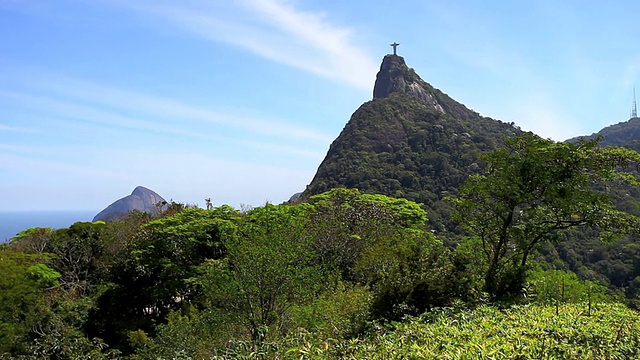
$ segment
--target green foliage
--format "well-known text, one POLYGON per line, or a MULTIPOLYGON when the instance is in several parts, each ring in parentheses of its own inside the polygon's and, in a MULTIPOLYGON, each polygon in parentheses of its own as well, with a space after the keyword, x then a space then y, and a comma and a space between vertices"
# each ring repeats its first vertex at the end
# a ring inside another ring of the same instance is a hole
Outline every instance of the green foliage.
POLYGON ((103 261, 107 247, 107 225, 103 222, 77 222, 68 228, 55 230, 46 241, 44 250, 55 255, 51 263, 52 267, 61 274, 60 285, 66 289, 75 292, 79 297, 96 290, 99 284, 103 282, 107 270, 103 261))
POLYGON ((576 274, 572 272, 557 270, 535 271, 528 277, 527 291, 528 295, 532 297, 535 302, 545 304, 583 303, 587 302, 598 303, 608 300, 606 293, 607 288, 595 282, 587 280, 579 280, 576 274))
POLYGON ((236 234, 225 238, 224 243, 227 253, 224 259, 207 262, 204 266, 205 274, 201 281, 211 306, 224 309, 230 314, 237 317, 255 343, 260 343, 265 339, 263 330, 273 326, 277 330, 283 326, 284 317, 292 305, 303 303, 314 297, 320 289, 322 274, 313 263, 315 255, 310 246, 311 242, 305 231, 310 207, 306 204, 294 205, 268 205, 250 210, 237 223, 236 234))
POLYGON ((33 340, 28 346, 27 359, 94 359, 99 360, 120 358, 121 352, 111 348, 100 338, 89 338, 83 330, 90 310, 93 305, 92 299, 88 297, 76 298, 72 292, 62 292, 56 294, 49 299, 42 317, 38 323, 33 329, 33 340))
POLYGON ((427 220, 426 213, 418 204, 404 199, 395 199, 382 195, 361 194, 358 190, 338 188, 310 198, 314 207, 312 228, 316 238, 314 245, 323 266, 338 271, 344 280, 370 287, 373 298, 371 313, 374 318, 399 319, 406 315, 416 315, 429 308, 448 305, 457 297, 469 298, 470 287, 467 283, 467 269, 461 264, 454 261, 454 255, 423 226, 427 220))
POLYGON ((640 275, 640 245, 637 240, 637 235, 622 236, 617 241, 604 242, 600 241, 598 230, 591 228, 570 230, 564 233, 560 241, 556 245, 549 244, 542 246, 535 260, 546 269, 559 269, 575 272, 579 279, 593 281, 608 287, 610 292, 624 290, 629 301, 635 297, 639 289, 634 283, 634 279, 640 275))
MULTIPOLYGON (((559 312, 552 306, 528 305, 503 310, 489 306, 483 306, 474 310, 442 309, 433 311, 401 323, 394 323, 387 327, 378 325, 372 326, 370 335, 364 338, 344 340, 334 339, 303 331, 293 334, 283 341, 274 344, 260 355, 265 358, 296 359, 496 359, 629 359, 640 357, 640 315, 618 304, 601 304, 595 307, 591 316, 586 315, 586 304, 561 305, 559 312)), ((260 358, 240 344, 226 351, 227 356, 221 356, 216 358, 260 358)))
MULTIPOLYGON (((443 113, 414 97, 398 94, 365 103, 355 112, 339 136, 332 144, 316 175, 303 194, 303 199, 339 187, 360 189, 363 193, 378 194, 407 199, 423 204, 428 211, 431 226, 441 232, 456 231, 449 220, 451 205, 441 200, 448 195, 457 195, 460 184, 471 174, 478 172, 482 163, 479 155, 494 150, 503 143, 505 138, 522 132, 509 124, 482 117, 441 93, 435 91, 439 103, 449 111, 443 113)), ((429 85, 419 80, 423 87, 432 89, 429 85)))
POLYGON ((0 286, 0 304, 14 309, 15 317, 7 322, 0 320, 5 331, 0 331, 0 344, 9 339, 12 343, 11 347, 0 346, 0 353, 7 350, 5 354, 19 355, 24 358, 91 359, 104 359, 118 357, 118 351, 109 350, 107 345, 101 339, 95 338, 90 340, 83 331, 88 314, 94 303, 88 294, 96 289, 100 282, 98 274, 105 274, 101 262, 105 247, 105 223, 75 223, 67 229, 53 230, 46 228, 34 228, 20 233, 11 244, 10 248, 2 251, 0 272, 9 276, 4 279, 9 281, 0 286))
POLYGON ((57 334, 53 335, 46 335, 41 338, 36 339, 30 348, 31 354, 21 358, 30 359, 55 359, 74 360, 78 359, 87 360, 97 360, 120 359, 120 352, 116 350, 112 350, 108 349, 108 345, 97 338, 90 340, 81 335, 57 334))
POLYGON ((495 297, 516 294, 521 290, 524 280, 528 257, 542 242, 558 240, 558 233, 564 229, 581 226, 591 226, 603 229, 605 234, 616 232, 629 232, 635 229, 639 219, 615 208, 606 194, 594 188, 594 184, 606 185, 605 181, 623 180, 631 183, 635 181, 628 173, 620 172, 619 167, 634 161, 640 161, 640 154, 625 149, 613 148, 600 148, 595 140, 577 145, 569 143, 556 143, 529 134, 508 141, 509 148, 497 150, 486 157, 487 165, 486 174, 473 176, 462 186, 459 197, 452 200, 456 205, 456 217, 469 232, 481 240, 487 266, 485 273, 485 290, 495 297))
POLYGON ((200 299, 200 288, 195 280, 200 273, 200 265, 208 259, 220 259, 225 253, 223 238, 236 230, 232 220, 240 214, 228 205, 210 210, 188 208, 164 218, 157 219, 141 226, 128 246, 122 249, 119 257, 110 274, 111 283, 97 300, 98 305, 91 314, 91 320, 88 329, 89 335, 100 337, 124 350, 128 351, 127 338, 129 331, 141 329, 152 334, 156 326, 166 321, 169 313, 200 299))
POLYGON ((338 188, 312 197, 310 203, 313 207, 311 214, 311 220, 308 227, 314 238, 312 245, 319 258, 319 262, 325 269, 338 271, 345 280, 365 282, 369 281, 359 276, 355 269, 356 261, 368 247, 394 241, 401 242, 405 239, 411 241, 418 234, 424 234, 422 227, 426 219, 426 212, 417 204, 405 199, 393 199, 383 195, 362 194, 356 189, 338 188))
POLYGON ((419 204, 402 198, 395 198, 379 194, 363 194, 357 189, 336 188, 321 194, 316 195, 311 197, 311 203, 320 211, 326 211, 326 207, 342 207, 352 209, 361 217, 374 216, 374 218, 367 220, 381 220, 391 224, 409 228, 419 228, 423 226, 427 220, 427 213, 419 204))
POLYGON ((13 248, 22 251, 36 253, 41 253, 45 252, 50 239, 54 231, 52 228, 35 227, 21 231, 15 237, 11 239, 11 244, 13 248))
POLYGON ((357 190, 338 189, 313 198, 310 204, 284 205, 267 205, 239 214, 231 219, 233 231, 224 232, 222 238, 223 257, 205 259, 199 267, 200 274, 187 282, 204 291, 195 304, 201 309, 181 310, 175 309, 167 319, 168 323, 156 325, 147 342, 139 331, 129 332, 130 344, 135 343, 137 356, 144 358, 154 353, 162 353, 169 357, 204 357, 206 353, 231 354, 236 346, 260 353, 296 328, 306 328, 338 338, 351 337, 361 333, 372 316, 402 316, 436 304, 448 304, 457 293, 438 289, 453 289, 452 272, 449 255, 431 233, 422 229, 427 214, 418 205, 406 200, 397 200, 379 195, 360 194, 357 190), (383 289, 395 289, 392 296, 383 289))
POLYGON ((112 351, 99 339, 89 340, 81 330, 93 301, 89 297, 76 298, 74 292, 66 292, 56 285, 61 274, 44 264, 54 258, 51 254, 30 254, 16 251, 12 249, 1 249, 0 254, 0 310, 0 358, 18 356, 29 359, 53 358, 58 359, 104 359, 116 357, 118 351, 112 351))
POLYGON ((46 310, 46 287, 50 286, 61 276, 43 263, 51 259, 49 254, 28 254, 1 247, 0 248, 0 353, 20 354, 25 351, 25 345, 31 334, 31 330, 38 322, 46 310))
POLYGON ((640 139, 640 118, 632 118, 627 121, 605 127, 598 132, 587 137, 580 137, 567 140, 570 142, 577 142, 582 139, 593 139, 598 137, 602 138, 602 146, 620 146, 637 151, 640 151, 640 144, 637 139, 640 139))
POLYGON ((158 326, 155 337, 151 337, 141 330, 129 332, 128 340, 135 352, 130 358, 135 359, 203 359, 210 358, 217 347, 223 346, 224 342, 219 337, 225 335, 220 329, 221 322, 219 313, 209 310, 199 311, 191 306, 187 311, 174 311, 169 315, 167 323, 158 326))
POLYGON ((61 274, 42 263, 38 263, 29 267, 27 270, 30 278, 36 282, 39 287, 44 288, 55 285, 59 285, 57 280, 61 277, 61 274))
POLYGON ((376 318, 380 318, 398 320, 407 315, 416 315, 430 308, 448 305, 458 296, 455 287, 455 268, 449 257, 450 252, 428 232, 420 233, 404 233, 401 237, 384 239, 366 247, 355 265, 355 271, 372 289, 374 296, 372 311, 376 318))
MULTIPOLYGON (((478 354, 552 354, 537 344, 538 338, 521 337, 520 330, 534 325, 518 323, 527 316, 534 319, 527 307, 498 311, 483 307, 475 311, 458 309, 485 302, 483 273, 489 265, 480 235, 459 239, 455 250, 444 245, 425 225, 428 216, 422 206, 407 200, 339 188, 310 198, 308 203, 267 205, 241 212, 226 206, 208 209, 183 208, 154 220, 139 213, 112 223, 76 223, 66 230, 28 230, 0 253, 0 271, 8 275, 0 281, 0 344, 6 356, 23 355, 27 358, 117 358, 124 356, 134 359, 174 358, 178 359, 221 358, 361 358, 408 357, 429 358, 433 352, 455 358, 478 354), (523 345, 516 349, 496 338, 498 333, 523 345), (457 352, 456 342, 469 345, 469 353, 457 352), (454 307, 459 310, 437 311, 442 307, 454 307), (421 336, 437 337, 426 342, 421 336)), ((591 281, 580 280, 574 273, 550 270, 555 263, 540 262, 545 270, 534 271, 527 284, 528 300, 550 305, 560 315, 573 302, 598 317, 598 306, 588 307, 603 297, 606 288, 591 281)), ((544 332, 558 341, 554 348, 571 355, 578 351, 617 355, 601 348, 576 349, 580 340, 560 341, 571 336, 585 337, 578 331, 558 335, 547 327, 544 332)), ((623 328, 618 341, 634 341, 635 328, 623 328)), ((591 260, 605 259, 606 249, 592 248, 591 260)), ((546 247, 537 260, 558 255, 554 247, 546 247)), ((606 246, 624 246, 630 255, 634 248, 631 243, 610 243, 606 246)), ((635 269, 635 263, 623 258, 625 266, 635 269)), ((610 341, 599 333, 593 340, 610 341)), ((574 325, 582 321, 583 316, 574 317, 574 325)), ((586 267, 581 259, 575 261, 576 266, 586 267)), ((624 277, 638 276, 631 269, 624 277)), ((551 308, 539 307, 537 311, 546 313, 551 308)), ((634 355, 621 345, 621 353, 634 355)), ((612 266, 608 273, 613 274, 619 267, 612 266)), ((551 322, 543 316, 539 323, 551 322)))
POLYGON ((371 318, 370 312, 373 299, 373 295, 368 287, 359 285, 352 286, 342 283, 333 290, 322 293, 309 304, 294 306, 290 313, 292 327, 305 329, 323 337, 338 339, 355 337, 363 332, 371 318))

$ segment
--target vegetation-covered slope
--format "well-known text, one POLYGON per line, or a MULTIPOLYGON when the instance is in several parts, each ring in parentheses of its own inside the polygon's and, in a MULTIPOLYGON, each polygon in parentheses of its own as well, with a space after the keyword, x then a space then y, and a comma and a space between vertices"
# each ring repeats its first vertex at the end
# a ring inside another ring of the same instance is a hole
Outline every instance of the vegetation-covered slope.
POLYGON ((479 155, 496 149, 506 137, 521 133, 519 129, 510 124, 483 117, 472 111, 422 80, 412 69, 408 68, 401 57, 388 54, 384 59, 374 88, 374 99, 362 105, 352 116, 339 136, 333 143, 303 197, 323 192, 336 187, 356 188, 367 193, 378 193, 396 197, 403 197, 426 205, 429 210, 432 225, 440 227, 443 221, 442 216, 450 212, 450 205, 441 201, 444 196, 457 194, 457 189, 467 176, 479 170, 479 155))
MULTIPOLYGON (((481 116, 425 82, 399 56, 387 55, 383 60, 374 89, 374 99, 362 105, 352 116, 339 136, 333 143, 303 196, 307 196, 338 187, 357 188, 364 192, 377 193, 406 198, 424 204, 429 214, 429 226, 446 239, 456 238, 442 232, 460 232, 451 218, 453 208, 451 203, 443 199, 447 196, 458 196, 461 183, 471 175, 480 172, 484 165, 480 157, 504 145, 504 138, 523 133, 512 125, 481 116)), ((604 244, 600 241, 598 231, 581 229, 563 234, 562 239, 555 247, 544 243, 545 253, 537 259, 545 264, 545 268, 556 268, 575 271, 584 279, 596 280, 613 289, 626 289, 626 295, 633 298, 640 289, 640 271, 634 237, 623 237, 620 241, 604 244)), ((603 136, 602 146, 617 145, 640 151, 640 119, 636 118, 606 128, 590 137, 603 136)), ((614 183, 606 186, 607 191, 617 208, 635 215, 640 215, 640 188, 614 183)))
POLYGON ((616 230, 627 218, 611 208, 606 193, 601 197, 584 184, 626 176, 615 169, 619 159, 640 161, 640 154, 624 150, 559 144, 530 135, 507 141, 508 148, 494 152, 485 159, 494 172, 473 176, 466 188, 480 191, 460 191, 457 211, 462 214, 473 237, 459 237, 457 248, 448 247, 426 227, 427 213, 417 202, 375 194, 363 194, 354 189, 336 189, 311 197, 308 202, 265 206, 241 211, 225 206, 205 210, 173 204, 158 217, 138 212, 113 222, 76 223, 67 229, 32 229, 22 232, 9 245, 0 247, 0 331, 0 358, 111 359, 211 359, 316 357, 351 358, 428 357, 433 350, 454 358, 472 353, 572 358, 574 354, 634 357, 638 340, 637 317, 620 307, 611 307, 603 328, 575 326, 581 317, 575 311, 556 328, 548 326, 553 308, 545 307, 520 315, 517 309, 505 311, 483 305, 508 306, 512 302, 543 305, 586 302, 587 316, 594 304, 614 300, 605 294, 605 287, 567 272, 533 270, 525 255, 546 235, 565 228, 565 222, 616 230), (457 307, 441 317, 432 315, 442 307, 457 307), (605 330, 613 324, 632 324, 615 328, 615 337, 605 330), (492 271, 494 263, 506 271, 492 271), (486 285, 508 283, 508 288, 486 285), (410 320, 425 313, 421 320, 410 320), (458 347, 447 346, 455 340, 458 347))
POLYGON ((510 138, 521 131, 512 125, 481 117, 421 80, 398 56, 388 55, 383 62, 374 91, 374 99, 358 109, 331 148, 302 200, 239 211, 226 205, 206 210, 172 203, 160 214, 133 212, 120 219, 75 224, 66 229, 26 229, 0 250, 0 358, 104 359, 373 358, 493 358, 622 359, 639 357, 640 328, 638 315, 614 301, 634 305, 640 285, 640 249, 631 238, 603 245, 598 236, 614 232, 626 235, 640 228, 633 201, 624 202, 626 188, 609 186, 621 182, 639 186, 637 174, 623 171, 625 165, 640 163, 640 154, 623 148, 602 148, 596 142, 558 143, 531 134, 510 138), (450 212, 467 234, 445 233, 431 229, 448 229, 450 212), (627 206, 620 212, 611 201, 627 206))
MULTIPOLYGON (((640 150, 640 118, 636 117, 630 119, 627 121, 608 126, 593 134, 585 137, 589 139, 592 139, 598 136, 602 136, 602 146, 606 146, 613 145, 626 147, 638 151, 640 150)), ((577 137, 567 140, 572 142, 577 140, 582 137, 577 137)))
MULTIPOLYGON (((471 311, 439 310, 392 326, 374 328, 369 338, 349 341, 338 341, 334 339, 318 338, 310 334, 300 334, 277 346, 264 354, 284 359, 506 359, 633 359, 640 357, 640 314, 616 304, 601 304, 589 314, 587 304, 562 305, 557 309, 552 306, 524 306, 503 310, 492 307, 481 307, 471 311)), ((240 351, 233 356, 248 353, 240 351)))
MULTIPOLYGON (((634 302, 634 306, 638 308, 638 294, 640 294, 640 248, 638 236, 626 236, 614 242, 604 243, 599 241, 597 232, 592 231, 572 231, 564 235, 564 241, 560 242, 555 248, 547 247, 544 253, 544 261, 555 266, 576 272, 582 279, 592 279, 624 293, 634 302)), ((635 117, 623 122, 608 126, 595 133, 587 136, 573 138, 566 141, 575 143, 580 139, 590 139, 601 138, 601 146, 619 146, 640 152, 640 118, 635 117)), ((608 194, 617 208, 634 215, 640 216, 640 188, 623 184, 612 184, 607 189, 608 194)), ((637 176, 639 168, 637 164, 627 164, 626 170, 637 176)))

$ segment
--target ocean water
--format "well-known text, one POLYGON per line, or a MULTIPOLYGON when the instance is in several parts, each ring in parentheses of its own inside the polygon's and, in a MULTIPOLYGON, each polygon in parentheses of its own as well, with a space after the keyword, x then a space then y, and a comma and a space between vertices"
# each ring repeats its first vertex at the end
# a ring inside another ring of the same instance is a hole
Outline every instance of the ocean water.
POLYGON ((88 211, 36 211, 0 212, 0 243, 7 241, 21 231, 27 229, 34 227, 51 227, 55 229, 68 227, 76 222, 83 221, 91 221, 99 211, 88 211))

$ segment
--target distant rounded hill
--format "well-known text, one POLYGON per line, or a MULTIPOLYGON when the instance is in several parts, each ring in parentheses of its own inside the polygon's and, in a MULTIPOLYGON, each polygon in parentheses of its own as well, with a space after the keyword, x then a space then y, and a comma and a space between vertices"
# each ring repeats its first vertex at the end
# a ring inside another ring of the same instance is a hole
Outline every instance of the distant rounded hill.
POLYGON ((106 221, 118 219, 131 211, 136 210, 147 213, 156 214, 165 210, 168 205, 165 199, 154 191, 142 186, 137 186, 130 195, 124 197, 116 201, 100 212, 93 218, 93 221, 106 221))
POLYGON ((584 136, 572 138, 566 141, 575 142, 581 138, 592 139, 598 136, 602 137, 601 146, 622 146, 636 151, 640 151, 640 118, 634 117, 627 121, 608 126, 595 133, 588 136, 584 136))

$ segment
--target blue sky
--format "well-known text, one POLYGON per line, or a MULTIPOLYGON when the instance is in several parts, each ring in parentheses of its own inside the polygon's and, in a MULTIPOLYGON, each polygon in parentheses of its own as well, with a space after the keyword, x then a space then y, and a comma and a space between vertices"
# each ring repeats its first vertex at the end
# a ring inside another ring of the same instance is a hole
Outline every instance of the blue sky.
POLYGON ((371 99, 375 76, 383 56, 391 51, 388 43, 399 41, 398 53, 423 79, 481 114, 509 122, 555 141, 594 132, 606 126, 627 120, 640 74, 639 29, 640 1, 462 1, 440 0, 392 1, 247 0, 171 1, 97 0, 85 1, 0 0, 0 210, 100 210, 142 184, 168 199, 204 206, 204 198, 211 198, 214 204, 251 205, 282 202, 309 184, 330 145, 359 105, 371 99))

